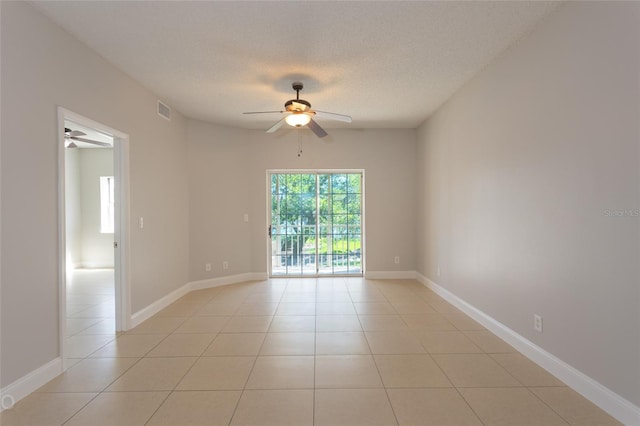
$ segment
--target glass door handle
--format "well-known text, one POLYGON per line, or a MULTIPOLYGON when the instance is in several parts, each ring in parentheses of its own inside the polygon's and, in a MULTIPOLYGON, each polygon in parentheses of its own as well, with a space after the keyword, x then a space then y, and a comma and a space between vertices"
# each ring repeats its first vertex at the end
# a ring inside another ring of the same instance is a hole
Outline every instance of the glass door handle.
POLYGON ((272 228, 271 224, 268 228, 268 234, 271 239, 272 236, 272 228))

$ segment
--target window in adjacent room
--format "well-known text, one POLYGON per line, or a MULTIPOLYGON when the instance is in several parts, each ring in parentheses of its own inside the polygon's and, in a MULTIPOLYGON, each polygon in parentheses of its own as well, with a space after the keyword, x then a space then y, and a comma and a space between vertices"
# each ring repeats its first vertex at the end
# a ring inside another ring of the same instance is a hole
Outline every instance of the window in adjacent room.
POLYGON ((114 176, 100 176, 100 195, 101 217, 101 224, 100 233, 114 233, 114 203, 115 198, 114 195, 114 176))

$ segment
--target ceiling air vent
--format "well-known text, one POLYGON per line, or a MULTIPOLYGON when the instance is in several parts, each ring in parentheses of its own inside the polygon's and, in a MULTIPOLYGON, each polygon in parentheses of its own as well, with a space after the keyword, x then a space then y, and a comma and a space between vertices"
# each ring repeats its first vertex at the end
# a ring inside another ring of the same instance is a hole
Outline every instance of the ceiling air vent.
POLYGON ((157 111, 158 115, 159 115, 169 121, 170 121, 171 117, 171 108, 167 105, 162 102, 162 101, 158 100, 157 111))

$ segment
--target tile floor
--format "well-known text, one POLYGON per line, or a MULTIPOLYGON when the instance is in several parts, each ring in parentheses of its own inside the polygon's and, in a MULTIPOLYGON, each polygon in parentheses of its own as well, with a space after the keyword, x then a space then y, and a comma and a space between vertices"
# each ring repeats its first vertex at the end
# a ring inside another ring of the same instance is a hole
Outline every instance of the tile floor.
MULTIPOLYGON (((192 292, 137 327, 116 337, 78 345, 78 362, 66 372, 0 415, 1 425, 298 425, 537 425, 611 425, 619 423, 422 285, 412 280, 367 280, 360 278, 325 278, 321 279, 285 279, 237 284, 192 292)), ((85 328, 70 336, 92 336, 88 321, 85 328)), ((77 305, 87 305, 80 297, 77 305)))
POLYGON ((66 326, 66 353, 68 366, 78 362, 109 342, 115 339, 115 304, 114 269, 75 269, 67 283, 66 326))

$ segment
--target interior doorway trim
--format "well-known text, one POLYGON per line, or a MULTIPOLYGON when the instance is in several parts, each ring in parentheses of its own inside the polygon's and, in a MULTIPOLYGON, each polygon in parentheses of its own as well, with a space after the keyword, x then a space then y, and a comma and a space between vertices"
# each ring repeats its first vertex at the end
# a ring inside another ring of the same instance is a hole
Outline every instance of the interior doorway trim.
POLYGON ((130 285, 130 252, 129 175, 129 136, 120 131, 59 106, 58 111, 58 136, 57 140, 58 152, 58 241, 59 293, 58 297, 59 311, 59 338, 60 356, 63 361, 63 371, 67 369, 65 353, 66 321, 66 294, 67 280, 66 245, 65 176, 66 165, 65 154, 65 119, 112 136, 114 141, 114 167, 116 207, 115 212, 114 240, 117 244, 114 253, 115 307, 115 319, 116 331, 124 331, 130 328, 131 320, 130 285))

